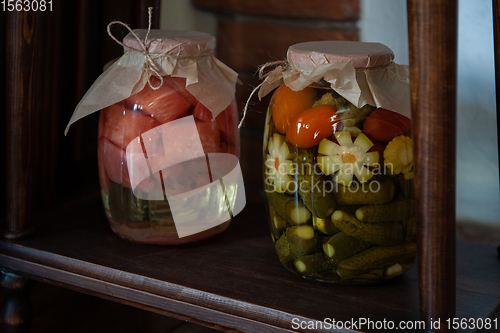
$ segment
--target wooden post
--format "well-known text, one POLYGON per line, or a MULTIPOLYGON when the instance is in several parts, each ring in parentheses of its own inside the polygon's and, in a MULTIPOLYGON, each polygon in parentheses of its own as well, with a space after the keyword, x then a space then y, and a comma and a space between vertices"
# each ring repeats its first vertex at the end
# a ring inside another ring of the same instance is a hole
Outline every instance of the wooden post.
MULTIPOLYGON (((498 150, 499 162, 500 160, 500 5, 499 0, 493 0, 493 13, 494 35, 494 45, 495 67, 495 75, 496 97, 497 125, 497 132, 498 150)), ((498 246, 497 250, 500 255, 500 246, 498 246)), ((499 170, 500 173, 500 167, 499 170)))
POLYGON ((34 74, 34 60, 35 56, 34 49, 35 12, 31 11, 7 12, 6 19, 6 111, 7 131, 6 135, 7 165, 7 223, 4 237, 8 239, 16 239, 32 232, 31 220, 32 179, 35 166, 34 159, 34 138, 33 131, 35 123, 33 110, 34 106, 34 97, 33 93, 35 81, 34 74))
POLYGON ((447 332, 445 320, 455 316, 456 268, 455 206, 456 158, 456 85, 457 59, 457 0, 408 0, 408 9, 411 87, 412 104, 415 186, 418 225, 417 236, 421 318, 426 321, 428 331, 447 332), (441 322, 441 329, 428 326, 439 318, 441 322))
POLYGON ((27 333, 30 331, 32 318, 32 308, 29 296, 30 291, 35 283, 33 280, 27 278, 8 271, 4 269, 0 269, 0 287, 4 293, 4 298, 3 303, 0 309, 0 331, 10 333, 27 333))

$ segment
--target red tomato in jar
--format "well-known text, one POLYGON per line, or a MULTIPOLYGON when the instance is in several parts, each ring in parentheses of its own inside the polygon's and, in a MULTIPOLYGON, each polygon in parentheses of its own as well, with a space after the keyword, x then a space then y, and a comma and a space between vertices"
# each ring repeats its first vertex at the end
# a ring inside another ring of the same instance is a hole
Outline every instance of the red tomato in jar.
MULTIPOLYGON (((175 79, 165 75, 163 84, 159 89, 155 90, 150 87, 148 82, 141 91, 125 99, 123 103, 129 109, 147 114, 163 124, 186 116, 188 111, 192 105, 189 101, 198 103, 194 97, 175 79)), ((159 86, 160 82, 157 78, 151 76, 150 80, 153 86, 159 86)))
POLYGON ((135 138, 145 132, 160 125, 160 123, 154 118, 147 114, 126 109, 122 103, 117 103, 101 110, 99 131, 100 131, 99 137, 103 136, 124 150, 130 142, 135 138))
POLYGON ((272 115, 273 122, 276 128, 280 133, 285 134, 293 118, 302 112, 312 107, 317 98, 317 93, 313 88, 307 87, 299 91, 294 91, 283 83, 275 92, 270 102, 270 108, 272 115))
POLYGON ((320 143, 321 140, 330 136, 333 134, 339 121, 339 117, 337 115, 337 111, 332 105, 320 105, 304 111, 293 118, 292 119, 286 133, 287 139, 294 146, 301 148, 309 148, 320 143))
POLYGON ((411 120, 408 118, 398 113, 380 108, 370 113, 364 122, 363 129, 366 135, 371 139, 383 142, 388 142, 398 136, 408 133, 411 129, 411 120))

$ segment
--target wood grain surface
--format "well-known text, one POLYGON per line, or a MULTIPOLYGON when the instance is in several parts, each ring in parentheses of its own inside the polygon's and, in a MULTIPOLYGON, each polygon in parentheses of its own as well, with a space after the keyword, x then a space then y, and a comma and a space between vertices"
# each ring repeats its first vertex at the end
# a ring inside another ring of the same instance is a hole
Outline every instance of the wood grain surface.
MULTIPOLYGON (((40 221, 45 225, 36 238, 13 242, 0 242, 0 266, 7 267, 39 280, 47 281, 116 301, 228 331, 261 332, 293 331, 292 320, 323 320, 328 317, 345 322, 363 317, 373 320, 392 320, 398 325, 400 321, 419 320, 418 277, 415 266, 407 274, 380 285, 360 287, 322 284, 308 281, 286 270, 277 258, 265 217, 265 209, 263 203, 250 203, 224 233, 198 244, 176 247, 134 244, 123 240, 113 234, 106 222, 99 198, 87 203, 76 202, 63 205, 40 221)), ((500 298, 500 267, 495 247, 462 242, 458 248, 459 263, 457 271, 457 317, 486 317, 498 307, 500 298)), ((295 331, 319 332, 326 331, 319 329, 295 331)), ((362 326, 361 331, 371 331, 362 326)))
MULTIPOLYGON (((439 0, 408 0, 408 9, 412 108, 416 206, 418 225, 417 235, 420 287, 421 317, 429 323, 431 318, 444 320, 455 317, 455 290, 456 286, 455 231, 456 137, 456 90, 457 44, 457 1, 439 0)), ((443 328, 435 331, 449 331, 443 328)))
MULTIPOLYGON (((495 73, 496 101, 497 127, 498 155, 500 160, 500 4, 499 0, 493 0, 493 13, 494 35, 494 39, 495 73)), ((499 248, 499 254, 500 252, 500 246, 499 248)), ((499 170, 500 173, 500 167, 499 170)))
POLYGON ((32 309, 29 296, 29 292, 33 286, 35 281, 31 280, 24 276, 18 275, 3 269, 0 269, 0 287, 5 293, 1 308, 0 319, 0 331, 11 333, 29 333, 32 319, 32 309))
POLYGON ((32 232, 32 227, 29 222, 31 217, 33 171, 35 167, 34 154, 34 136, 29 134, 34 130, 35 121, 33 109, 34 99, 33 88, 35 84, 34 70, 35 56, 34 50, 35 12, 31 11, 11 12, 6 15, 6 80, 10 84, 6 84, 7 156, 7 223, 4 238, 15 239, 32 232))

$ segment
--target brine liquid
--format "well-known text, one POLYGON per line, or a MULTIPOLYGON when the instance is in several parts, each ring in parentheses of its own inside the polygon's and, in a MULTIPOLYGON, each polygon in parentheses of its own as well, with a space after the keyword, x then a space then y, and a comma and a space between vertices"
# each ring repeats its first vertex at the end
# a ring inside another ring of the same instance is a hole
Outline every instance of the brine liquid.
MULTIPOLYGON (((163 193, 162 188, 166 191, 169 185, 164 170, 163 177, 157 175, 165 169, 162 165, 171 165, 170 161, 177 161, 179 156, 188 156, 194 150, 192 142, 193 131, 187 133, 179 123, 184 119, 192 119, 199 137, 196 147, 196 158, 202 148, 203 153, 221 153, 232 154, 239 157, 240 143, 238 124, 238 111, 235 100, 214 119, 210 111, 195 98, 186 88, 186 79, 166 76, 160 89, 152 90, 147 83, 142 91, 122 101, 101 110, 98 135, 98 145, 99 177, 104 208, 112 229, 121 237, 132 241, 159 244, 175 244, 191 242, 210 237, 226 229, 230 221, 190 236, 179 238, 174 223, 170 206, 163 193), (172 125, 169 132, 151 131, 155 129, 160 129, 166 125, 172 125), (148 193, 144 196, 134 196, 131 188, 148 193), (152 200, 145 200, 152 193, 159 194, 152 200), (174 140, 169 140, 168 135, 175 136, 174 140), (134 184, 137 179, 142 181, 138 184, 134 184), (133 166, 127 165, 132 160, 133 166)), ((206 190, 197 197, 198 203, 210 204, 216 208, 226 202, 219 197, 206 190)), ((188 191, 194 189, 184 175, 183 167, 177 164, 177 169, 171 171, 179 186, 188 191)), ((181 215, 187 215, 196 224, 197 205, 186 203, 185 210, 181 202, 181 215)), ((159 81, 152 76, 153 85, 158 87, 159 81)))
MULTIPOLYGON (((341 169, 326 175, 318 166, 319 144, 306 148, 298 148, 289 142, 287 133, 279 132, 272 119, 273 97, 267 115, 263 147, 264 171, 264 187, 266 194, 269 223, 278 256, 282 264, 289 270, 305 278, 323 282, 329 282, 347 284, 363 284, 376 283, 401 274, 410 269, 415 257, 415 219, 413 206, 413 180, 411 175, 391 175, 382 164, 373 169, 373 178, 360 183, 356 173, 351 186, 345 186, 334 181, 341 169), (381 214, 379 208, 391 207, 397 203, 404 213, 392 215, 390 220, 379 219, 376 223, 361 222, 357 220, 356 212, 360 207, 374 207, 381 214), (295 186, 286 187, 276 174, 281 165, 290 162, 295 166, 284 170, 292 170, 289 174, 295 186), (373 202, 369 189, 370 185, 380 185, 381 190, 388 193, 384 202, 373 202), (349 228, 336 223, 332 226, 333 216, 346 216, 345 222, 349 228), (366 186, 367 194, 356 192, 354 186, 361 187, 366 186), (373 228, 373 233, 362 233, 358 231, 364 227, 373 228), (328 247, 328 242, 336 235, 335 242, 336 247, 328 247), (308 163, 311 165, 308 174, 300 167, 308 163), (345 203, 340 201, 354 198, 360 202, 345 203), (313 185, 317 179, 322 183, 321 188, 313 185), (312 183, 307 184, 308 176, 312 183), (336 200, 324 200, 332 197, 336 200)), ((357 136, 362 134, 365 115, 361 119, 341 118, 333 127, 333 135, 324 138, 341 146, 352 147, 357 136), (343 131, 348 134, 349 140, 336 141, 335 133, 343 131)), ((329 99, 337 101, 341 97, 328 88, 315 89, 317 96, 317 101, 329 93, 329 99)), ((382 158, 388 142, 375 142, 378 146, 382 158)), ((347 101, 343 100, 342 104, 346 106, 345 112, 355 113, 357 108, 350 108, 347 101)), ((338 158, 339 163, 353 163, 348 159, 338 158)), ((291 124, 285 131, 296 130, 291 124)), ((281 101, 287 99, 281 95, 281 101)), ((407 137, 412 135, 403 132, 407 137)), ((367 154, 369 150, 362 153, 367 154)))
MULTIPOLYGON (((190 236, 179 238, 176 229, 170 208, 167 200, 144 200, 140 199, 133 194, 130 188, 125 187, 110 180, 108 186, 109 194, 101 190, 104 209, 107 217, 112 229, 121 237, 131 241, 155 244, 179 244, 193 242, 213 236, 225 230, 229 225, 230 221, 228 221, 205 231, 190 236)), ((222 210, 227 209, 226 199, 218 197, 212 193, 206 191, 200 194, 204 199, 222 210)), ((186 214, 196 215, 198 211, 194 208, 198 206, 186 201, 186 214)), ((194 223, 193 227, 197 227, 194 223)))

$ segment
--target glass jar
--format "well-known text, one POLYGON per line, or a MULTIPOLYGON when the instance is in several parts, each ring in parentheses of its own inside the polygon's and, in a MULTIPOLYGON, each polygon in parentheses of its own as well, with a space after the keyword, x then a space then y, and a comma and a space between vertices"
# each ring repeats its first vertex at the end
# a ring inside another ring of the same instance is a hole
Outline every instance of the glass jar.
MULTIPOLYGON (((209 229, 184 237, 178 236, 166 190, 173 188, 180 192, 192 190, 204 184, 202 179, 207 171, 205 153, 228 153, 239 157, 240 149, 239 145, 238 112, 235 100, 214 118, 210 110, 187 89, 186 78, 163 75, 161 80, 153 74, 142 90, 121 101, 101 110, 98 134, 98 168, 103 203, 106 216, 114 232, 121 237, 130 241, 153 244, 177 244, 194 242, 214 236, 227 228, 230 220, 209 229), (194 120, 199 138, 194 139, 185 131, 191 128, 188 123, 178 122, 183 119, 194 120), (185 172, 187 167, 200 168, 188 177, 185 172), (188 161, 195 157, 202 158, 202 163, 194 164, 188 161), (182 155, 181 164, 172 165, 168 162, 176 160, 182 155), (161 168, 153 164, 168 164, 168 168, 161 168), (166 124, 171 126, 165 129, 166 124)), ((212 57, 216 39, 208 34, 184 32, 151 31, 150 36, 157 43, 156 49, 160 51, 181 45, 175 53, 174 66, 179 58, 212 57)), ((226 205, 225 201, 218 199, 207 190, 203 200, 212 201, 212 205, 226 205)), ((136 49, 141 47, 130 33, 124 40, 124 44, 136 49)), ((198 61, 198 72, 204 62, 198 61)))
POLYGON ((416 254, 411 123, 408 104, 404 105, 406 116, 391 104, 383 102, 401 90, 408 97, 407 87, 393 87, 391 78, 386 81, 387 72, 398 72, 400 81, 409 81, 404 69, 396 66, 392 61, 394 56, 390 49, 381 44, 354 42, 313 42, 293 45, 288 50, 289 71, 300 71, 310 78, 286 82, 292 75, 283 75, 285 82, 274 92, 268 109, 264 139, 264 182, 271 233, 279 259, 287 269, 305 278, 325 282, 352 284, 377 282, 400 275, 411 268, 416 254), (375 86, 385 88, 385 92, 376 93, 375 86), (372 105, 361 102, 372 97, 372 105), (383 108, 384 103, 393 109, 383 108), (381 82, 372 82, 381 77, 381 82))

